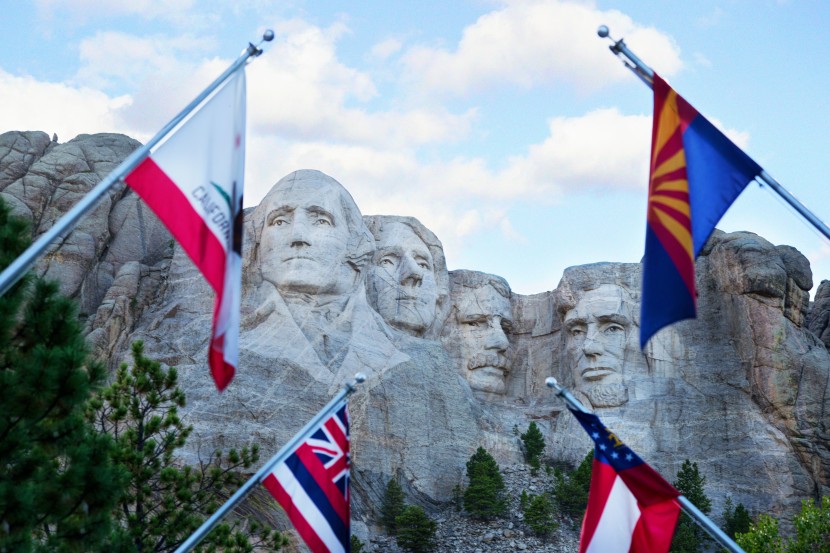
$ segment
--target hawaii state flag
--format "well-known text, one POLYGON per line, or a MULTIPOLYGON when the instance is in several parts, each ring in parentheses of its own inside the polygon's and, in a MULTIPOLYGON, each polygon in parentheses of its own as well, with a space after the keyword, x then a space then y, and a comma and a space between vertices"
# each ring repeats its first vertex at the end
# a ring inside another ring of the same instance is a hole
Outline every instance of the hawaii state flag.
POLYGON ((669 324, 696 316, 696 297, 694 261, 722 216, 741 192, 763 169, 757 164, 672 89, 665 81, 655 74, 653 80, 654 108, 645 254, 643 261, 643 275, 640 338, 641 349, 655 333, 669 324))
POLYGON ((350 477, 349 438, 349 420, 345 399, 341 406, 290 453, 284 462, 280 463, 262 482, 287 513, 290 520, 312 553, 344 553, 350 551, 350 504, 349 481, 350 477))
POLYGON ((215 292, 216 297, 209 351, 209 366, 217 388, 222 391, 232 380, 238 361, 238 344, 241 284, 242 209, 245 148, 245 109, 246 85, 244 69, 240 69, 192 115, 177 128, 132 171, 124 179, 158 216, 202 273, 215 292))
POLYGON ((666 553, 670 548, 681 505, 675 499, 681 494, 658 473, 645 463, 613 433, 605 427, 596 415, 570 410, 595 442, 595 448, 587 510, 581 530, 579 553, 666 553))

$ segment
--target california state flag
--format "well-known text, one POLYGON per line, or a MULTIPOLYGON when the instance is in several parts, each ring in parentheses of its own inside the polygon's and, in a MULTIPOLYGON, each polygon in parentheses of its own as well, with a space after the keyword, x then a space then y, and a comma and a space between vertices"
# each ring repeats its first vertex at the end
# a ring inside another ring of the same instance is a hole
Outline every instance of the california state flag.
POLYGON ((222 391, 232 380, 237 365, 241 283, 242 209, 245 144, 245 109, 246 85, 244 69, 240 69, 191 116, 176 129, 133 170, 124 179, 158 216, 203 274, 216 293, 216 298, 209 352, 209 366, 217 388, 222 391))

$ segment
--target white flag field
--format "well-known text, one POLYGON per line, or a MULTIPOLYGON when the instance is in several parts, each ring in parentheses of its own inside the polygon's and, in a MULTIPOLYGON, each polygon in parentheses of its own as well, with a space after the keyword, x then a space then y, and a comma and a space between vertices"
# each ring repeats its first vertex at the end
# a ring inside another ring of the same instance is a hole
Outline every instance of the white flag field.
POLYGON ((241 267, 243 182, 245 153, 246 89, 245 70, 241 67, 200 108, 177 128, 138 165, 124 179, 157 215, 202 273, 216 294, 216 299, 208 357, 211 374, 218 389, 223 391, 233 378, 238 362, 238 344, 241 291, 241 267))

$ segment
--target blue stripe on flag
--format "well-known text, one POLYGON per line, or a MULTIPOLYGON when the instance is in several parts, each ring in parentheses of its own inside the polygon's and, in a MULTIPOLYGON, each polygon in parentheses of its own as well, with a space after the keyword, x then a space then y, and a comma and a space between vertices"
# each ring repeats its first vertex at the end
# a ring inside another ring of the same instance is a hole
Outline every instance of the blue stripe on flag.
MULTIPOLYGON (((286 465, 331 528, 335 535, 341 537, 345 535, 348 541, 349 529, 347 523, 344 523, 329 501, 328 498, 295 452, 286 461, 286 465)), ((312 521, 308 521, 312 526, 312 521)))

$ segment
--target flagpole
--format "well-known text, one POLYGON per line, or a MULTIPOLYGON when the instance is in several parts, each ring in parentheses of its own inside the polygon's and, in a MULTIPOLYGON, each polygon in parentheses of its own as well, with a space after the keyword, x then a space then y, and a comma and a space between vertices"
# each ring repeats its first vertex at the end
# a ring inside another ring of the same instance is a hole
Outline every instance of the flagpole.
MULTIPOLYGON (((738 545, 724 532, 716 525, 690 501, 685 496, 681 495, 676 498, 682 510, 683 510, 717 542, 729 551, 735 553, 745 553, 743 549, 738 545)), ((590 413, 579 400, 574 397, 568 389, 560 385, 555 377, 549 377, 544 381, 548 387, 556 390, 557 395, 563 398, 571 409, 585 413, 590 413)))
POLYGON ((250 43, 243 53, 217 78, 143 146, 132 153, 32 244, 0 274, 0 297, 4 294, 29 270, 31 266, 47 249, 53 242, 71 230, 83 216, 96 205, 112 186, 143 161, 153 147, 164 138, 213 92, 250 59, 257 57, 264 52, 259 47, 262 43, 273 40, 274 32, 266 29, 261 40, 256 46, 250 43))
POLYGON ((185 541, 176 549, 174 553, 185 553, 190 551, 242 500, 249 494, 256 485, 261 483, 273 470, 277 465, 283 462, 299 443, 306 439, 313 429, 339 408, 340 404, 345 398, 356 390, 356 386, 366 381, 366 376, 362 373, 356 373, 353 382, 347 383, 341 391, 312 419, 267 462, 185 541))
MULTIPOLYGON (((637 75, 649 88, 653 88, 653 81, 654 71, 632 52, 625 44, 623 39, 616 41, 610 37, 610 32, 608 26, 602 25, 598 29, 597 34, 602 38, 609 38, 614 44, 608 48, 616 55, 621 58, 625 66, 637 75)), ((760 174, 755 177, 761 185, 766 184, 803 217, 826 238, 830 241, 830 228, 763 169, 760 174)))

